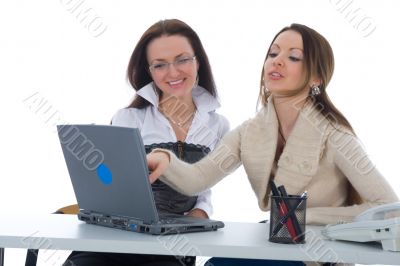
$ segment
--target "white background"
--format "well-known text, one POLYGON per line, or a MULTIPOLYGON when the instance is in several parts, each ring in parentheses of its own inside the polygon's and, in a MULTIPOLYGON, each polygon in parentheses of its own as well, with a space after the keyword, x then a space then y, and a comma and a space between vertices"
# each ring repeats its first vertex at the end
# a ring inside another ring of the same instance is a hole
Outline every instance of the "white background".
MULTIPOLYGON (((16 213, 50 213, 61 207, 76 202, 55 130, 55 123, 87 123, 108 124, 113 114, 131 101, 133 93, 125 78, 127 64, 132 51, 143 32, 156 21, 167 18, 178 18, 188 23, 199 35, 211 61, 222 105, 219 112, 229 118, 232 129, 255 114, 259 80, 264 57, 274 35, 283 27, 293 22, 305 24, 317 30, 328 39, 334 50, 336 62, 335 74, 327 90, 336 105, 348 118, 378 168, 400 195, 400 181, 398 172, 400 144, 399 140, 398 113, 400 46, 398 33, 400 2, 393 0, 373 1, 341 0, 289 1, 241 1, 237 0, 215 1, 208 0, 196 1, 141 1, 47 0, 27 1, 19 0, 0 2, 0 89, 1 136, 0 140, 1 168, 0 198, 2 215, 16 213), (88 11, 88 17, 84 19, 83 11, 88 11)), ((241 168, 213 188, 214 218, 229 221, 242 221, 255 222, 268 218, 266 214, 260 211, 244 172, 241 168)), ((6 250, 6 266, 23 263, 24 250, 6 250)), ((53 261, 41 258, 40 265, 52 265, 53 261)))

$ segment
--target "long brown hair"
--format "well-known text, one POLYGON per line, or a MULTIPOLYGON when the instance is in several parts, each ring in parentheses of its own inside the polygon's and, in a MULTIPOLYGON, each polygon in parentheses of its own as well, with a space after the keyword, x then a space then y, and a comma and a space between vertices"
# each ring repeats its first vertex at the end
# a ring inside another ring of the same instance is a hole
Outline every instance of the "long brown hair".
MULTIPOLYGON (((200 40, 200 39, 195 31, 185 23, 176 19, 170 19, 166 20, 162 20, 154 24, 144 32, 144 33, 134 49, 129 62, 127 70, 127 77, 133 88, 137 91, 152 81, 152 79, 148 69, 150 64, 147 61, 146 52, 148 44, 153 40, 162 36, 180 35, 187 38, 193 49, 197 60, 199 64, 198 77, 198 84, 207 90, 212 96, 217 97, 217 92, 213 76, 207 55, 200 40)), ((148 101, 136 94, 133 100, 128 107, 144 108, 150 104, 148 101)), ((161 95, 161 91, 157 88, 156 89, 158 94, 161 95)))
MULTIPOLYGON (((352 126, 342 113, 336 108, 330 99, 326 91, 326 89, 330 81, 334 71, 334 57, 332 49, 328 41, 320 34, 314 30, 304 25, 298 24, 292 24, 289 26, 284 28, 276 34, 271 43, 264 61, 268 59, 271 47, 277 37, 283 32, 290 30, 294 31, 300 34, 302 37, 304 53, 304 64, 306 71, 305 86, 309 83, 310 79, 313 75, 317 76, 321 82, 319 86, 321 93, 315 96, 309 95, 313 103, 317 108, 331 123, 335 125, 337 124, 345 127, 354 133, 352 126)), ((270 94, 264 87, 264 69, 262 69, 261 74, 260 89, 258 103, 260 103, 265 107, 270 94)))

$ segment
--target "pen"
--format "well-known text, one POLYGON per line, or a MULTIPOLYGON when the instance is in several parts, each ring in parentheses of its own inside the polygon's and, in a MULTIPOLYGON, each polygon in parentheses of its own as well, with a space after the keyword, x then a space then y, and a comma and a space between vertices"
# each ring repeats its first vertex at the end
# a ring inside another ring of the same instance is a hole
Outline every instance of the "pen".
MULTIPOLYGON (((299 208, 302 203, 307 197, 307 191, 303 192, 301 196, 300 195, 300 200, 296 206, 291 209, 279 220, 277 225, 273 231, 273 234, 276 234, 287 221, 289 217, 293 215, 298 208, 299 208)), ((297 237, 300 232, 301 234, 301 228, 300 231, 296 232, 299 233, 295 236, 297 237)))
POLYGON ((280 194, 276 186, 275 182, 271 180, 270 183, 272 194, 274 196, 279 196, 280 194))
MULTIPOLYGON (((270 183, 272 194, 272 195, 277 197, 275 200, 276 205, 279 211, 279 217, 285 216, 285 215, 288 211, 287 207, 284 201, 283 200, 281 193, 278 190, 274 182, 274 181, 271 180, 270 183)), ((293 224, 292 219, 288 219, 286 224, 288 231, 290 235, 293 240, 296 239, 297 235, 293 224)), ((276 232, 271 235, 278 233, 276 232)), ((279 229, 282 227, 281 225, 279 229)))
MULTIPOLYGON (((287 222, 292 221, 294 227, 295 233, 295 237, 293 238, 294 242, 298 236, 301 235, 302 231, 297 219, 298 218, 294 215, 291 215, 289 220, 287 222)), ((289 210, 290 204, 288 204, 287 198, 289 197, 284 186, 282 185, 283 186, 279 186, 278 189, 282 196, 283 201, 287 208, 287 213, 289 210)))

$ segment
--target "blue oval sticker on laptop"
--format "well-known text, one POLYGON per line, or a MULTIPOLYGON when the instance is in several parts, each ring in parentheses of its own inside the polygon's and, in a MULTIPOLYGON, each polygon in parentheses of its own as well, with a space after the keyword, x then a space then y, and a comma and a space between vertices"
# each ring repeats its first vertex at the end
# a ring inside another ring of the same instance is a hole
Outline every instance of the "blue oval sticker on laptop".
POLYGON ((112 183, 112 174, 108 167, 104 164, 103 163, 99 165, 96 170, 97 172, 97 174, 100 180, 104 185, 108 185, 112 183))

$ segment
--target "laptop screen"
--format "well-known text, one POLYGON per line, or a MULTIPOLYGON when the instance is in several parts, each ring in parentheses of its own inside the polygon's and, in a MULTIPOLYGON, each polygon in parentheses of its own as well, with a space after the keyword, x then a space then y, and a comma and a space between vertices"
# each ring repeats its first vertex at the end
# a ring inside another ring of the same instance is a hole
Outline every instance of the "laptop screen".
POLYGON ((62 149, 77 200, 82 211, 121 216, 137 219, 146 223, 158 222, 158 216, 148 176, 148 169, 146 159, 146 155, 140 133, 137 128, 128 128, 115 126, 97 125, 58 125, 57 129, 62 149))

